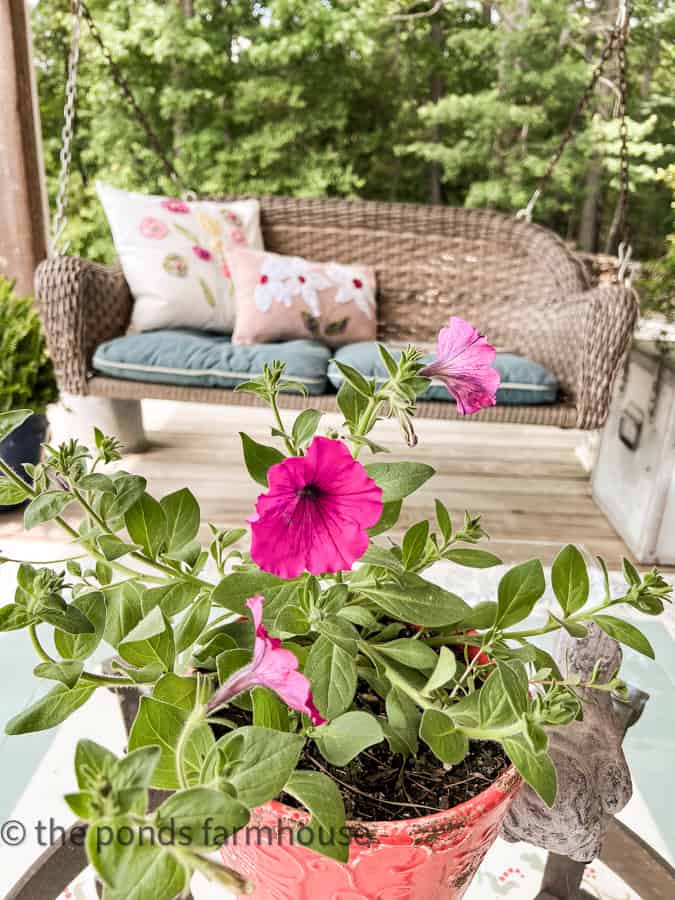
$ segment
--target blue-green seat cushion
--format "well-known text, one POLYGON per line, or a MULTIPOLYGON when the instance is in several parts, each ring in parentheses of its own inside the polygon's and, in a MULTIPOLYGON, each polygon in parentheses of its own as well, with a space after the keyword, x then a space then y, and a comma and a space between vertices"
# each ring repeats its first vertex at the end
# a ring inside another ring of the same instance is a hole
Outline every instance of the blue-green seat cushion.
MULTIPOLYGON (((497 353, 495 366, 501 377, 501 386, 497 394, 497 404, 520 405, 548 404, 557 402, 559 387, 556 377, 542 365, 524 357, 509 353, 497 353)), ((333 386, 339 389, 344 379, 337 366, 335 360, 351 365, 367 377, 385 380, 386 371, 374 342, 361 342, 347 345, 337 350, 328 368, 328 377, 333 386)), ((425 400, 454 401, 443 384, 437 382, 432 383, 424 395, 425 400)), ((394 356, 398 358, 399 353, 392 351, 394 356)), ((434 357, 428 356, 429 362, 434 357)))
POLYGON ((166 384, 205 387, 230 388, 262 374, 264 364, 279 360, 286 363, 285 380, 302 384, 310 394, 324 394, 327 387, 327 368, 332 352, 320 343, 307 340, 297 340, 281 343, 242 345, 233 344, 229 335, 183 329, 171 329, 132 334, 106 341, 97 348, 93 358, 93 368, 98 372, 111 377, 166 384))

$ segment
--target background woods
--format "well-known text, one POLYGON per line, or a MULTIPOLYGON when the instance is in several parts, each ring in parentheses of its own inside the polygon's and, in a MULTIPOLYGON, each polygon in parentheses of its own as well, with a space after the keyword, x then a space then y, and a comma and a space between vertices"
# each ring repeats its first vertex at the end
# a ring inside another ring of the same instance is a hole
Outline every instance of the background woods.
MULTIPOLYGON (((461 2, 407 4, 397 0, 272 0, 266 3, 220 0, 88 0, 95 21, 187 187, 205 195, 241 192, 349 196, 491 207, 513 211, 525 205, 561 135, 601 53, 607 29, 616 20, 617 0, 507 0, 497 3, 461 2)), ((675 7, 666 0, 636 0, 632 16, 629 51, 632 238, 638 259, 656 258, 664 253, 672 226, 671 189, 665 172, 675 157, 675 7)), ((113 249, 94 190, 96 177, 126 188, 177 193, 107 73, 100 53, 85 24, 69 232, 71 251, 109 260, 113 249)), ((618 187, 617 69, 611 62, 595 93, 575 144, 566 151, 535 217, 586 250, 613 250, 618 187)), ((66 0, 40 0, 32 15, 50 198, 54 196, 69 36, 66 0)))

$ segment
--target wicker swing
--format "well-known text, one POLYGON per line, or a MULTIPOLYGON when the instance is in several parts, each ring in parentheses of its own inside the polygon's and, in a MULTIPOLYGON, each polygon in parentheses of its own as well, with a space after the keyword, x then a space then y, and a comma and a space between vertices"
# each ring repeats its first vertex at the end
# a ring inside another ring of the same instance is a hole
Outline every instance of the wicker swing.
MULTIPOLYGON (((491 211, 395 203, 273 197, 260 197, 265 248, 274 252, 303 256, 320 261, 360 262, 374 266, 378 279, 378 337, 383 340, 431 342, 452 313, 473 322, 499 348, 537 360, 556 374, 562 390, 559 403, 537 406, 499 406, 483 410, 474 419, 592 429, 602 426, 607 416, 613 382, 629 344, 637 314, 637 303, 627 275, 630 256, 625 222, 628 182, 626 123, 626 41, 629 19, 624 6, 609 36, 600 61, 561 142, 526 209, 514 217, 491 211), (618 112, 621 121, 620 266, 615 283, 591 287, 584 265, 553 232, 530 222, 533 208, 573 133, 572 128, 588 104, 608 59, 618 52, 621 87, 618 112)), ((120 266, 108 267, 74 256, 56 255, 37 267, 36 288, 48 341, 62 390, 72 394, 131 399, 154 398, 252 406, 257 399, 231 390, 167 385, 103 377, 92 370, 91 359, 99 343, 125 333, 134 303, 120 266)), ((109 64, 113 78, 131 106, 166 171, 178 185, 180 180, 126 80, 105 46, 83 0, 73 0, 73 37, 67 86, 61 178, 54 221, 53 246, 60 247, 63 232, 74 115, 80 24, 83 17, 109 64)), ((428 401, 418 403, 419 416, 450 420, 457 416, 455 404, 428 401)), ((314 407, 335 409, 335 395, 312 397, 314 407)), ((282 400, 287 407, 301 406, 303 399, 289 393, 282 400)))

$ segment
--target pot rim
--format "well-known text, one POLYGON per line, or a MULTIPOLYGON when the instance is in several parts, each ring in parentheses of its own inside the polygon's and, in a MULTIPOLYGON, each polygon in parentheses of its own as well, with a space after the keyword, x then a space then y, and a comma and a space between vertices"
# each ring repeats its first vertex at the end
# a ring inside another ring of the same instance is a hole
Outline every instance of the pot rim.
MULTIPOLYGON (((513 764, 510 764, 497 778, 479 793, 457 805, 446 810, 441 810, 422 817, 373 821, 347 820, 347 826, 375 832, 386 832, 401 826, 415 830, 435 829, 444 819, 463 819, 468 823, 471 819, 489 812, 507 797, 515 794, 522 784, 523 780, 513 764)), ((310 815, 305 810, 290 806, 278 800, 271 800, 258 809, 273 809, 280 817, 291 818, 298 822, 309 821, 310 815)))

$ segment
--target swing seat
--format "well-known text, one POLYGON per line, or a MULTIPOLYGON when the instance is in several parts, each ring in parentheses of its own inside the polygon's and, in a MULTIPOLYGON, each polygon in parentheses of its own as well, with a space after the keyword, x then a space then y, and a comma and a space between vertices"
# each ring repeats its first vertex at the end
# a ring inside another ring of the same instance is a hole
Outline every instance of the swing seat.
MULTIPOLYGON (((263 233, 266 250, 318 260, 373 265, 378 276, 378 337, 385 342, 431 344, 451 315, 459 315, 474 324, 501 351, 517 354, 542 364, 557 377, 560 387, 559 401, 544 405, 500 405, 482 410, 470 419, 590 429, 602 427, 608 414, 613 381, 631 340, 638 309, 634 292, 624 284, 591 285, 584 265, 553 232, 524 220, 491 211, 381 202, 267 197, 261 199, 263 233)), ((120 266, 105 266, 77 257, 60 256, 44 261, 36 272, 36 291, 61 390, 72 394, 125 399, 153 398, 241 405, 259 405, 259 398, 224 388, 151 383, 103 376, 93 371, 92 360, 100 343, 125 334, 134 302, 120 266)), ((458 415, 454 404, 430 400, 418 403, 418 416, 451 420, 458 415)), ((336 409, 334 393, 312 397, 312 406, 328 410, 336 409)), ((281 405, 297 408, 305 403, 301 395, 285 394, 281 405)))

